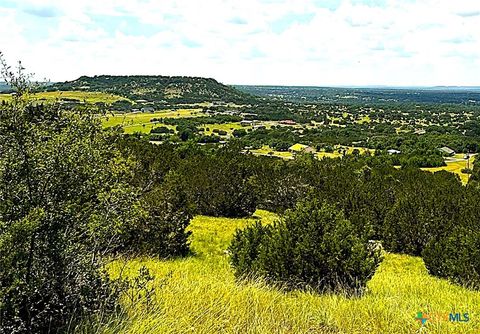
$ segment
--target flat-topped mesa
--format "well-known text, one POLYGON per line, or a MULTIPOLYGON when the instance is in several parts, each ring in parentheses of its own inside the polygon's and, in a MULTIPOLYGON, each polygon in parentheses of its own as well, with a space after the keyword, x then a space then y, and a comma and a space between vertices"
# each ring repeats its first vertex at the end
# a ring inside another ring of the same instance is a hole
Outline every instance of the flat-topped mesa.
POLYGON ((100 75, 92 77, 82 76, 76 80, 56 83, 48 87, 48 90, 76 90, 105 92, 123 96, 135 101, 139 100, 155 102, 164 101, 168 103, 196 103, 217 101, 239 103, 244 103, 253 99, 253 96, 240 91, 233 87, 219 83, 216 79, 209 78, 178 76, 157 76, 137 75, 125 76, 100 75))

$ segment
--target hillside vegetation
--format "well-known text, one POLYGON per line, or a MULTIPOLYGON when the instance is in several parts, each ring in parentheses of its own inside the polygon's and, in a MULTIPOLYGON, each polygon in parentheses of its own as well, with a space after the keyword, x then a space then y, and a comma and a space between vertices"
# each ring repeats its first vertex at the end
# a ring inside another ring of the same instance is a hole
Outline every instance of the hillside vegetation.
POLYGON ((234 219, 199 216, 192 220, 189 228, 192 232, 192 246, 195 256, 177 260, 165 261, 146 257, 129 260, 117 260, 108 269, 114 278, 121 273, 133 276, 145 265, 155 277, 149 286, 155 289, 148 308, 145 303, 131 304, 128 300, 124 300, 128 310, 124 316, 98 329, 98 333, 263 333, 333 333, 419 333, 421 325, 415 318, 418 312, 428 312, 433 319, 425 324, 422 333, 477 333, 480 328, 480 293, 468 290, 428 275, 423 262, 420 258, 403 255, 386 254, 385 259, 368 285, 368 291, 361 298, 348 298, 342 295, 301 292, 285 292, 267 285, 260 278, 252 282, 237 283, 225 252, 236 228, 244 228, 253 224, 258 217, 265 224, 269 224, 277 217, 266 211, 258 210, 252 219, 234 219), (471 321, 465 324, 448 322, 444 315, 451 312, 469 312, 471 321))
MULTIPOLYGON (((444 167, 446 161, 462 163, 479 150, 476 121, 480 111, 473 108, 465 130, 459 124, 430 134, 425 130, 400 138, 394 125, 377 124, 370 129, 385 136, 366 135, 349 111, 335 108, 330 116, 317 109, 318 118, 312 124, 313 105, 274 104, 256 105, 258 112, 218 101, 209 105, 167 105, 161 101, 134 100, 119 91, 71 90, 67 91, 126 98, 111 102, 70 102, 57 99, 39 103, 21 66, 14 72, 4 63, 0 52, 1 73, 16 92, 0 105, 0 334, 139 333, 471 333, 480 330, 480 210, 480 164, 460 169, 471 176, 465 186, 457 176, 445 171, 427 172, 417 167, 444 167), (282 159, 251 153, 265 146, 291 155, 292 159, 282 159), (354 129, 371 141, 353 143, 354 129), (328 125, 341 111, 344 124, 328 125), (341 158, 318 158, 327 153, 341 158), (119 111, 108 119, 107 110, 119 111), (128 125, 135 129, 133 134, 126 133, 128 125), (453 143, 458 155, 446 146, 453 143)), ((397 118, 416 118, 425 111, 417 110, 410 114, 381 110, 392 122, 397 118)), ((380 119, 371 115, 360 125, 366 129, 380 119)), ((465 115, 460 111, 450 114, 458 124, 465 115)))
POLYGON ((199 103, 207 101, 243 102, 252 97, 232 87, 220 83, 213 79, 207 78, 192 77, 146 76, 121 76, 101 75, 92 77, 83 76, 73 81, 58 83, 48 87, 48 90, 62 90, 60 91, 72 90, 106 92, 126 97, 133 100, 160 101, 164 101, 170 103, 199 103))

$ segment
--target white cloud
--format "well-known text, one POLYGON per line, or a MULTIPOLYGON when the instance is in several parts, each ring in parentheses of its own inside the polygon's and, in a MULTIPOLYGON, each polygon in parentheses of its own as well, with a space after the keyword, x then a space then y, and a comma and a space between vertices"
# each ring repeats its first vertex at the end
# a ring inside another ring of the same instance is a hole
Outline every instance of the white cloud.
POLYGON ((344 1, 335 9, 317 7, 318 1, 299 0, 295 1, 213 0, 206 1, 184 0, 79 0, 75 1, 45 0, 25 0, 3 8, 0 3, 0 17, 4 31, 0 32, 0 48, 10 59, 22 59, 29 69, 54 80, 69 80, 85 74, 138 74, 193 75, 212 77, 227 83, 319 85, 365 85, 378 84, 401 85, 480 85, 480 70, 478 63, 480 56, 480 2, 467 0, 445 1, 434 0, 416 1, 386 0, 382 6, 371 6, 368 1, 344 1))

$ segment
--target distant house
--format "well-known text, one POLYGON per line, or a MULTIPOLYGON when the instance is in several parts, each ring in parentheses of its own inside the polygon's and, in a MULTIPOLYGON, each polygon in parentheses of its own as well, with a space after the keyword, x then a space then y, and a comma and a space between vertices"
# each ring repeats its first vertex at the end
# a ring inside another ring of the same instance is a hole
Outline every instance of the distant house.
POLYGON ((395 154, 401 154, 401 151, 393 149, 389 149, 388 151, 387 149, 388 154, 392 155, 395 154))
POLYGON ((152 107, 145 107, 141 108, 141 111, 145 113, 146 112, 153 112, 156 110, 152 107))
POLYGON ((296 125, 297 123, 295 121, 291 120, 283 120, 279 121, 279 124, 286 125, 296 125))
POLYGON ((251 126, 253 125, 253 121, 249 120, 242 120, 240 123, 240 125, 245 127, 247 126, 251 126))
POLYGON ((447 156, 451 156, 455 155, 455 151, 448 147, 442 147, 438 149, 442 154, 442 155, 447 156))
POLYGON ((255 120, 258 116, 257 114, 253 113, 241 113, 240 116, 241 116, 246 120, 255 120))
POLYGON ((289 147, 288 151, 292 153, 314 153, 316 152, 315 149, 307 145, 296 143, 298 144, 295 144, 290 147, 289 147))

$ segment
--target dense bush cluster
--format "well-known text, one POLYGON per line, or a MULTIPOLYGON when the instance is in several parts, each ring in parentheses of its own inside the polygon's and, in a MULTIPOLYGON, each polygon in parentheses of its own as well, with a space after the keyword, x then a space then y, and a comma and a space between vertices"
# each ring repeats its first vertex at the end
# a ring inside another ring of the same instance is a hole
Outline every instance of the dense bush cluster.
POLYGON ((334 207, 313 198, 298 204, 295 210, 288 211, 282 220, 272 225, 263 226, 259 223, 236 233, 229 249, 232 254, 231 261, 236 270, 236 276, 259 275, 274 283, 281 283, 291 288, 309 288, 319 291, 361 292, 365 287, 367 282, 373 275, 380 260, 380 251, 372 248, 367 239, 357 234, 353 225, 334 207))
POLYGON ((43 333, 52 328, 59 331, 69 324, 74 324, 81 318, 102 310, 108 311, 115 303, 115 290, 102 272, 101 252, 111 250, 118 240, 117 236, 108 239, 102 232, 122 222, 133 214, 134 209, 131 205, 132 193, 126 180, 128 165, 112 147, 100 125, 90 113, 73 113, 53 107, 34 106, 20 96, 0 111, 0 333, 43 333))
POLYGON ((112 281, 104 271, 105 255, 121 253, 146 253, 164 257, 184 255, 189 251, 185 229, 191 217, 188 207, 176 191, 174 183, 153 188, 146 185, 151 181, 136 177, 143 166, 119 149, 118 136, 110 131, 104 131, 95 110, 65 110, 61 106, 36 104, 29 99, 29 83, 19 66, 20 76, 15 76, 3 62, 4 68, 2 73, 17 93, 11 101, 0 106, 0 333, 38 333, 63 332, 98 314, 107 314, 115 310, 122 285, 112 281))
MULTIPOLYGON (((427 173, 415 168, 394 169, 382 156, 346 156, 341 159, 316 160, 311 155, 302 155, 291 161, 243 154, 240 147, 233 143, 223 148, 213 149, 200 148, 196 145, 176 146, 170 144, 152 145, 133 140, 127 140, 142 167, 136 175, 141 184, 169 182, 177 181, 175 190, 190 206, 194 213, 216 216, 239 217, 251 215, 257 207, 280 213, 293 208, 309 194, 312 198, 321 200, 335 207, 351 223, 354 233, 367 239, 381 241, 387 251, 396 252, 425 257, 426 266, 431 272, 444 277, 457 277, 458 273, 441 273, 435 269, 435 262, 427 261, 426 248, 435 240, 443 243, 459 226, 465 231, 476 231, 479 218, 471 215, 477 211, 472 204, 480 198, 475 171, 468 187, 463 186, 456 175, 447 172, 427 173)), ((469 257, 464 260, 475 266, 473 257, 469 257)))

